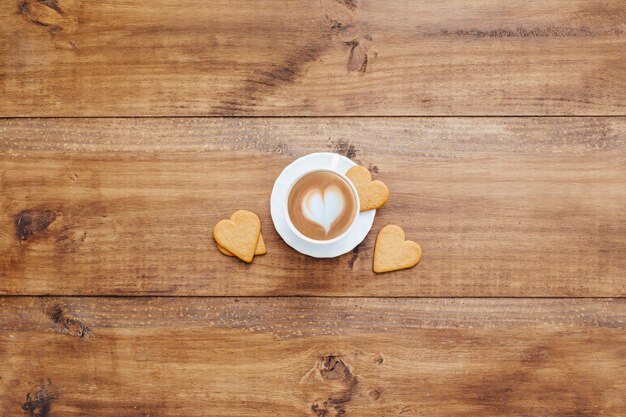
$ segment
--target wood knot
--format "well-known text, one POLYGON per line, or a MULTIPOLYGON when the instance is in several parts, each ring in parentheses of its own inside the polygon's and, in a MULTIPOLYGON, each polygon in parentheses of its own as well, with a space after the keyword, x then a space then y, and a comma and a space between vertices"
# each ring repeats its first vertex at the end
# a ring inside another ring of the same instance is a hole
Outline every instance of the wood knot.
POLYGON ((333 406, 329 401, 321 401, 321 400, 311 405, 311 410, 315 416, 320 417, 334 417, 342 415, 346 415, 344 410, 341 415, 333 406))
POLYGON ((376 389, 375 389, 369 392, 369 394, 370 398, 374 401, 377 401, 380 397, 381 393, 380 390, 376 389))
POLYGON ((312 404, 311 409, 316 416, 344 416, 346 413, 346 408, 352 399, 357 387, 357 379, 343 361, 335 355, 329 355, 324 358, 320 371, 322 378, 327 381, 336 381, 340 383, 341 388, 336 386, 332 393, 324 400, 319 400, 312 404))
POLYGON ((60 6, 57 0, 20 0, 18 3, 18 13, 26 19, 34 24, 48 28, 51 33, 54 34, 59 31, 68 30, 72 31, 75 30, 78 22, 76 18, 68 15, 60 6))
POLYGON ((321 376, 326 380, 341 380, 348 381, 352 380, 353 376, 349 369, 341 359, 333 355, 329 355, 324 358, 322 366, 320 372, 321 376))
POLYGON ((328 147, 334 152, 344 156, 352 160, 356 158, 359 152, 355 145, 343 139, 333 140, 329 139, 328 147))
POLYGON ((313 414, 318 417, 325 417, 344 416, 346 413, 346 408, 351 401, 357 389, 358 383, 357 378, 352 371, 338 355, 325 355, 302 379, 300 384, 308 387, 314 395, 311 399, 312 403, 310 409, 313 414))
POLYGON ((367 47, 357 39, 351 43, 352 45, 349 56, 347 64, 347 70, 351 73, 365 73, 367 69, 368 59, 368 54, 367 47))
POLYGON ((374 363, 378 365, 382 365, 384 363, 384 359, 382 355, 378 354, 377 354, 374 359, 374 363))
POLYGON ((352 390, 341 393, 339 393, 335 396, 331 396, 324 400, 320 399, 311 405, 311 412, 318 417, 340 417, 346 415, 346 407, 351 400, 352 400, 353 390, 352 390))
POLYGON ((22 409, 28 412, 31 417, 47 417, 50 411, 52 401, 58 398, 58 397, 54 391, 50 379, 48 381, 41 383, 34 392, 29 392, 26 397, 26 401, 22 404, 22 409))
POLYGON ((55 323, 60 324, 63 328, 63 332, 81 338, 86 338, 89 334, 91 330, 85 323, 71 316, 66 307, 59 304, 55 304, 48 309, 47 312, 48 317, 55 323))
POLYGON ((342 7, 338 10, 328 5, 322 9, 329 11, 325 16, 326 22, 330 30, 339 41, 349 48, 349 52, 346 67, 347 71, 352 74, 363 74, 367 71, 368 65, 377 55, 376 51, 369 51, 373 38, 366 30, 363 24, 356 19, 356 15, 357 3, 352 0, 334 0, 335 4, 340 4, 342 7))
POLYGON ((45 209, 28 209, 16 214, 15 221, 16 234, 19 240, 25 241, 34 235, 48 228, 56 219, 57 215, 54 211, 45 209))

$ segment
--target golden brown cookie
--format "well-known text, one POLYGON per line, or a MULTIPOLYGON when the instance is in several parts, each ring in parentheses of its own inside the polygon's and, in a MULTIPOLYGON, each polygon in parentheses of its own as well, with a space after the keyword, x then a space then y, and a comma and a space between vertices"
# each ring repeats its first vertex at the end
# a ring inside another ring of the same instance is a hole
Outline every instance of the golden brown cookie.
POLYGON ((231 216, 230 220, 222 220, 215 225, 213 232, 214 238, 217 244, 242 260, 249 263, 252 261, 258 243, 261 230, 261 224, 257 214, 244 210, 238 210, 231 216))
MULTIPOLYGON (((254 255, 256 256, 259 255, 263 255, 267 253, 267 250, 262 234, 260 234, 259 237, 255 251, 254 255)), ((217 249, 223 254, 229 256, 234 256, 233 253, 225 249, 218 244, 217 245, 217 249)))
POLYGON ((393 271, 403 269, 410 268, 418 264, 422 256, 422 251, 420 247, 416 242, 405 240, 405 233, 401 228, 395 225, 387 225, 380 230, 377 237, 374 252, 373 271, 379 273, 393 271))
POLYGON ((347 171, 346 175, 354 185, 359 195, 360 207, 360 212, 380 208, 387 202, 389 195, 389 191, 386 185, 382 182, 378 180, 372 181, 371 175, 368 169, 362 166, 354 166, 347 171))

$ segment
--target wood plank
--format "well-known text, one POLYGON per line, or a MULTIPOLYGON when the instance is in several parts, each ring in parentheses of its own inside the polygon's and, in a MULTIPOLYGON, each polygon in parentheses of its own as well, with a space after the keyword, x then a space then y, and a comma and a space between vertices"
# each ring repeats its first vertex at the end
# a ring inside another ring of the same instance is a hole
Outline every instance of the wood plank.
POLYGON ((24 408, 33 415, 164 416, 378 416, 382 415, 425 416, 621 416, 626 406, 626 299, 420 299, 218 298, 25 298, 0 298, 0 415, 21 415, 24 408))
POLYGON ((557 115, 624 115, 626 107, 626 5, 623 0, 552 0, 505 2, 498 0, 409 1, 331 0, 289 2, 288 7, 282 0, 191 0, 183 2, 130 0, 7 0, 0 3, 0 116, 213 115, 557 115))
POLYGON ((128 295, 234 295, 491 296, 626 296, 626 118, 473 118, 279 119, 69 119, 5 120, 0 122, 0 294, 128 295), (309 152, 329 150, 344 153, 369 168, 392 190, 388 204, 378 213, 371 234, 352 252, 335 259, 319 260, 300 255, 285 244, 275 232, 269 214, 269 195, 275 178, 290 161, 309 152), (239 208, 259 213, 269 253, 248 265, 218 253, 211 236, 212 226, 239 208), (372 258, 376 232, 386 224, 397 224, 422 245, 424 256, 417 268, 382 275, 372 274, 372 258))

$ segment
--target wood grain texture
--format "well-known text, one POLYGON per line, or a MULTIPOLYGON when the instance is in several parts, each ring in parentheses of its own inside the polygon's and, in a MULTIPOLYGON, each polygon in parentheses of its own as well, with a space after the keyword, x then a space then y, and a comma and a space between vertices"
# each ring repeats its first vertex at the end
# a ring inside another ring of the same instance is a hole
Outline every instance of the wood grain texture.
POLYGON ((387 296, 626 296, 626 118, 433 118, 279 119, 125 119, 5 120, 0 122, 1 184, 0 217, 0 292, 5 294, 126 295, 334 295, 387 296), (356 250, 335 259, 319 260, 296 253, 279 238, 269 216, 269 195, 275 179, 288 162, 313 151, 333 151, 345 154, 367 167, 390 187, 391 195, 387 205, 378 212, 372 232, 356 250), (212 225, 239 209, 253 210, 260 216, 269 254, 247 265, 218 253, 211 236, 212 225), (386 224, 397 224, 423 248, 424 256, 418 268, 381 275, 372 274, 372 258, 376 232, 386 224))
POLYGON ((0 416, 25 415, 23 409, 37 416, 77 416, 95 413, 99 416, 310 416, 314 417, 399 415, 406 416, 621 416, 626 406, 626 300, 459 299, 197 298, 11 298, 0 298, 0 416))
POLYGON ((528 118, 340 119, 189 119, 7 120, 0 122, 1 177, 0 224, 0 292, 7 294, 247 295, 496 296, 624 296, 626 292, 626 135, 625 118, 528 118), (291 160, 313 151, 335 151, 347 155, 367 167, 392 190, 389 202, 377 215, 372 233, 352 252, 335 259, 318 260, 296 253, 279 238, 269 216, 269 195, 275 178, 291 160), (249 266, 219 254, 210 235, 214 224, 238 209, 252 210, 260 216, 269 253, 249 266), (386 224, 396 224, 421 245, 425 255, 417 268, 383 275, 372 274, 372 258, 376 232, 386 224))
POLYGON ((498 0, 411 1, 337 0, 298 1, 196 0, 182 2, 130 0, 7 0, 0 3, 0 116, 207 115, 462 115, 625 114, 626 78, 626 5, 623 0, 552 0, 505 2, 498 0))

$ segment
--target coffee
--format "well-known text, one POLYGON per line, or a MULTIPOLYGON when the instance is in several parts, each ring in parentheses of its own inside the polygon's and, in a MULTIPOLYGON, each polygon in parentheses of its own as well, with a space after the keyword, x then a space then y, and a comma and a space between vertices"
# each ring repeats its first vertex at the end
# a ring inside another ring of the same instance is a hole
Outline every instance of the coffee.
POLYGON ((292 188, 288 198, 288 215, 296 229, 309 238, 317 240, 330 240, 344 233, 352 224, 357 214, 357 201, 351 187, 340 175, 327 171, 317 171, 305 175, 296 182, 292 188))

